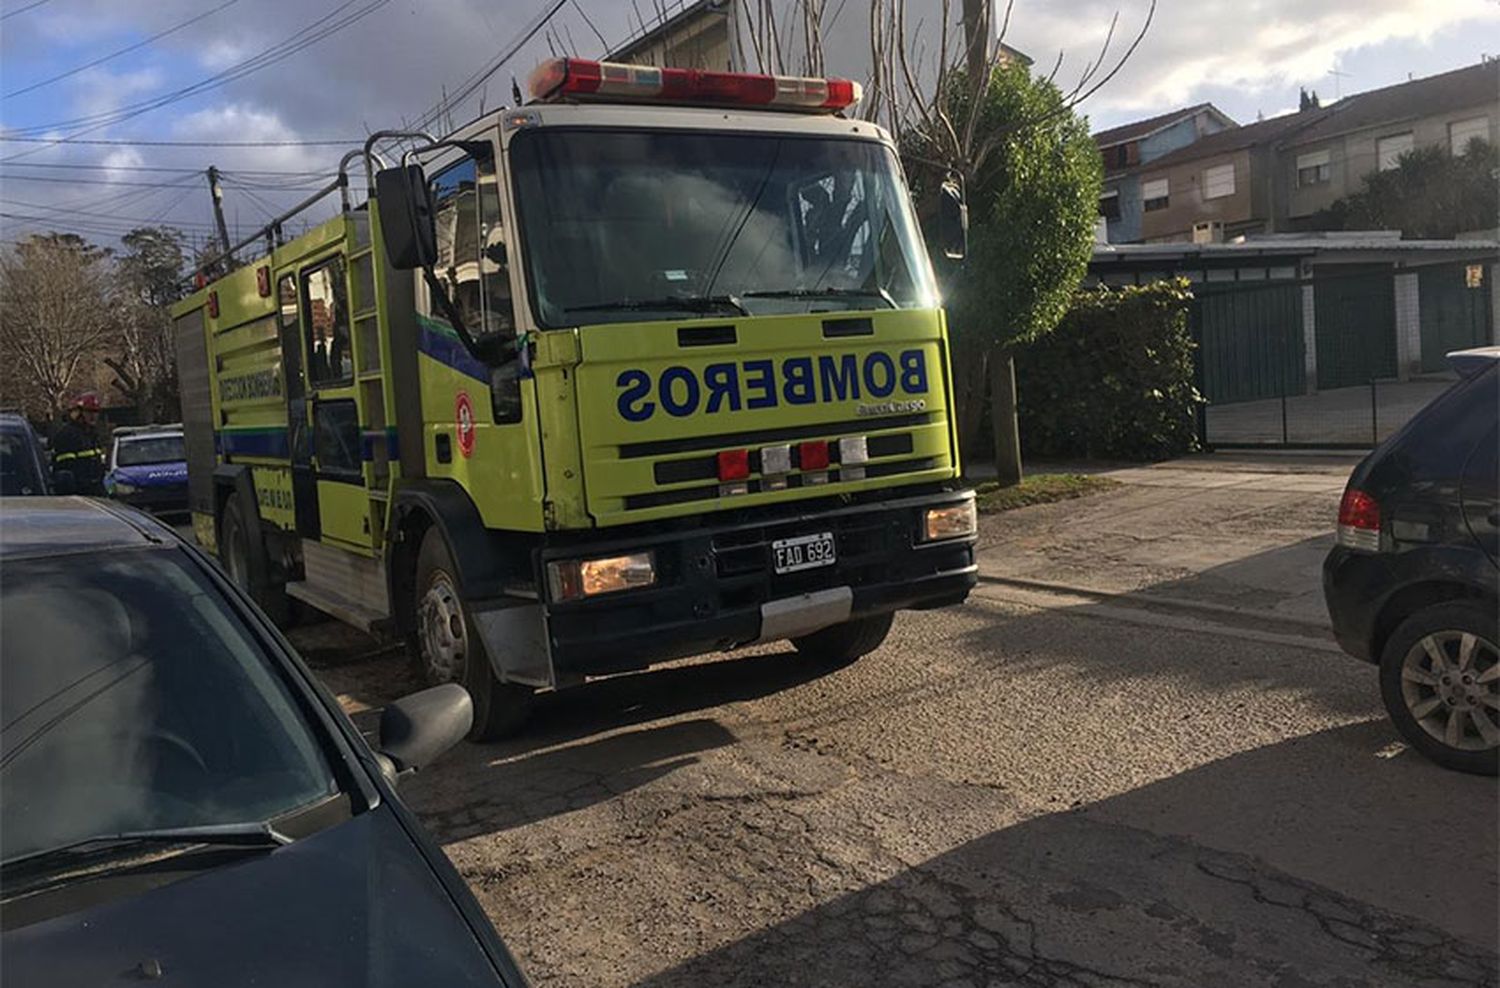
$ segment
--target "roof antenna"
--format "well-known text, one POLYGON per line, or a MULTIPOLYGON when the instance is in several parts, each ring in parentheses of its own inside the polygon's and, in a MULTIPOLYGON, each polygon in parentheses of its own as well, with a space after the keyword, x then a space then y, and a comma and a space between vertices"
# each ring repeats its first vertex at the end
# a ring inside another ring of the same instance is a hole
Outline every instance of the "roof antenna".
POLYGON ((511 85, 513 98, 516 106, 519 107, 523 102, 522 94, 515 76, 512 74, 511 85))

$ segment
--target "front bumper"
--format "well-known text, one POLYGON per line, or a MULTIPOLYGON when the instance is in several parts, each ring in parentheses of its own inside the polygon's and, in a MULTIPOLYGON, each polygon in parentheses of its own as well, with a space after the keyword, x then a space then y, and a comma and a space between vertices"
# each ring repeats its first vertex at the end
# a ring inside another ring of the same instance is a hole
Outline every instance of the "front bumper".
MULTIPOLYGON (((974 536, 927 544, 916 541, 923 510, 972 497, 967 490, 931 493, 815 512, 781 509, 730 523, 587 546, 588 555, 605 555, 650 549, 655 553, 658 581, 654 587, 589 599, 547 604, 548 635, 555 675, 560 683, 584 676, 642 668, 656 662, 736 647, 762 639, 763 604, 848 587, 851 597, 849 619, 902 609, 928 609, 962 602, 977 581, 974 536), (782 575, 774 575, 769 549, 773 540, 828 531, 834 533, 838 561, 830 566, 782 575)), ((544 550, 542 559, 577 557, 578 550, 544 550)))
POLYGON ((186 513, 190 511, 187 484, 175 485, 166 486, 136 487, 129 493, 123 493, 116 489, 112 496, 116 500, 133 507, 161 514, 186 513))

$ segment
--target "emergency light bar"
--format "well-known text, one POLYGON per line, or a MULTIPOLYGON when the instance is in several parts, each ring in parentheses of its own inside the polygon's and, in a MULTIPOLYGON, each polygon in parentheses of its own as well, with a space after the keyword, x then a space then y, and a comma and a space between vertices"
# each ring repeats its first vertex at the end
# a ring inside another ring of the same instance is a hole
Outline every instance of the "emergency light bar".
POLYGON ((861 97, 861 85, 848 79, 780 76, 644 66, 570 58, 557 58, 539 65, 529 78, 528 85, 532 99, 542 101, 566 98, 626 102, 659 102, 685 105, 736 106, 828 113, 840 111, 856 103, 861 97))

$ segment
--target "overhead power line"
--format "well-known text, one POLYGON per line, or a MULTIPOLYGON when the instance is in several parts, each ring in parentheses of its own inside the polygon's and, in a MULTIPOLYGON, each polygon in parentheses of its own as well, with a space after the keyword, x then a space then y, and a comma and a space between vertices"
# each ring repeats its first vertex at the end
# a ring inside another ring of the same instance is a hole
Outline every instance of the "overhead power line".
POLYGON ((353 137, 334 139, 241 141, 211 141, 132 139, 104 139, 56 138, 0 134, 0 141, 55 145, 60 144, 102 146, 145 146, 208 148, 260 148, 264 147, 349 146, 362 144, 365 137, 353 137))
POLYGON ((275 64, 317 43, 388 4, 391 0, 370 0, 350 13, 344 13, 361 0, 344 0, 332 10, 278 42, 220 72, 168 93, 99 113, 36 125, 12 129, 12 133, 36 135, 55 130, 71 128, 93 129, 122 121, 216 88, 275 64))
POLYGON ((60 73, 18 89, 8 91, 3 94, 5 98, 12 98, 46 86, 140 49, 209 17, 238 2, 238 0, 226 0, 222 4, 189 18, 138 42, 122 48, 60 73))
POLYGON ((0 20, 4 20, 43 5, 51 0, 32 0, 34 1, 21 7, 0 14, 0 20))
POLYGON ((453 93, 428 110, 418 121, 413 129, 422 131, 433 125, 458 106, 506 64, 530 41, 538 34, 569 0, 551 0, 523 33, 498 56, 467 78, 453 93))
MULTIPOLYGON (((76 170, 167 173, 202 175, 203 169, 199 167, 93 164, 50 162, 18 162, 9 167, 16 168, 59 170, 76 170)), ((313 169, 293 170, 269 169, 234 169, 233 173, 238 175, 303 177, 310 178, 331 175, 330 171, 313 169)))

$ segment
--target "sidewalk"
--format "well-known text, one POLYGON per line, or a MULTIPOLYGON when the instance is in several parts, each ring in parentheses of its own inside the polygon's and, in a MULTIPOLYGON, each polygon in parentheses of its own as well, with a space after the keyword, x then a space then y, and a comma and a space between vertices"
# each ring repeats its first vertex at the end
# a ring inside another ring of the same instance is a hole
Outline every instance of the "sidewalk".
MULTIPOLYGON (((1321 591, 1321 561, 1332 543, 1338 500, 1358 456, 1271 456, 1251 453, 1195 456, 1157 465, 1088 469, 1122 483, 1120 488, 1094 496, 981 517, 979 540, 980 578, 990 584, 1096 595, 1154 607, 1181 607, 1226 618, 1248 620, 1293 633, 1325 635, 1327 621, 1321 591)), ((1080 468, 1048 465, 1048 471, 1080 468)))

